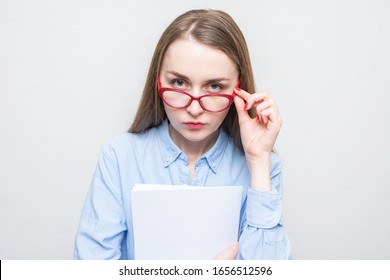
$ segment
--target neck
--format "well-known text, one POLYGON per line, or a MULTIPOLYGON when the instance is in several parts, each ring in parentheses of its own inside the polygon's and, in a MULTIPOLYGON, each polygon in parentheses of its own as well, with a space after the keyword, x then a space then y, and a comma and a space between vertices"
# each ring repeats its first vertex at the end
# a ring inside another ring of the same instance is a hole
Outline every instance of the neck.
POLYGON ((187 156, 189 163, 194 163, 214 145, 218 138, 219 130, 216 131, 203 140, 201 141, 191 141, 185 138, 172 127, 172 125, 169 125, 169 129, 170 135, 173 141, 187 156))

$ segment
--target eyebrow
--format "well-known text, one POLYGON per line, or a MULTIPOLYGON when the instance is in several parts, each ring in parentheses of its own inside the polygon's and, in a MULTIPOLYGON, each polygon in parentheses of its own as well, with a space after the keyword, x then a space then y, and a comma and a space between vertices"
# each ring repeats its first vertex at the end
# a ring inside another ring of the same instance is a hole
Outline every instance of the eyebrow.
MULTIPOLYGON (((182 74, 175 71, 167 71, 167 73, 171 74, 181 79, 188 80, 186 81, 191 80, 188 77, 182 74)), ((205 83, 212 83, 224 81, 228 81, 232 80, 228 78, 224 78, 220 77, 222 78, 216 78, 207 80, 205 83)))

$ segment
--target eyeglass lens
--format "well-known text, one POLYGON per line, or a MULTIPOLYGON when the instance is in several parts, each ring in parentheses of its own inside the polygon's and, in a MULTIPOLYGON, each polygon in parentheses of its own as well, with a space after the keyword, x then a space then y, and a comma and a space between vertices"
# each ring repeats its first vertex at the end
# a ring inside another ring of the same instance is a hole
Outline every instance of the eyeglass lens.
MULTIPOLYGON (((224 96, 213 95, 211 96, 205 96, 201 97, 199 101, 200 101, 202 105, 206 110, 213 111, 218 111, 226 109, 230 104, 230 99, 224 96)), ((189 104, 191 100, 191 97, 185 94, 179 92, 173 91, 164 91, 162 96, 165 102, 169 105, 176 108, 183 108, 190 105, 189 104)))

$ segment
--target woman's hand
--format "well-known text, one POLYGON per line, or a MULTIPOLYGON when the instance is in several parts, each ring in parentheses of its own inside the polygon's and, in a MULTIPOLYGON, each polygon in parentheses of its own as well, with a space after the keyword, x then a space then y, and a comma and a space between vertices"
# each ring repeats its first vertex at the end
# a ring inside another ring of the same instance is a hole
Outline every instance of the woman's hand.
POLYGON ((255 162, 261 158, 269 155, 273 148, 281 127, 282 123, 281 117, 277 105, 267 92, 257 93, 251 94, 241 89, 235 88, 236 95, 234 101, 238 115, 242 142, 245 153, 248 163, 255 162), (256 113, 256 117, 252 119, 247 111, 253 108, 256 113))
POLYGON ((270 166, 269 155, 273 148, 281 127, 282 123, 278 108, 276 104, 267 92, 250 94, 244 90, 235 88, 235 91, 237 95, 234 99, 235 104, 239 120, 241 138, 249 171, 251 176, 251 188, 261 191, 271 191, 270 172, 270 166), (248 112, 252 107, 256 113, 256 117, 252 119, 248 112))

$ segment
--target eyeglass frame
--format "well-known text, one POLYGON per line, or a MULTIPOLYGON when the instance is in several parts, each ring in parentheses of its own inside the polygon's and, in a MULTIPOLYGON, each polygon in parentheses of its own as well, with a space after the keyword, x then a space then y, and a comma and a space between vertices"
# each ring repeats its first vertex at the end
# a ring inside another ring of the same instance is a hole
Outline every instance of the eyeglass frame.
MULTIPOLYGON (((234 98, 237 94, 233 91, 233 93, 231 94, 213 94, 209 93, 198 97, 195 97, 189 93, 182 90, 171 88, 166 87, 162 87, 159 75, 158 78, 158 93, 160 97, 164 103, 172 108, 177 109, 183 109, 187 108, 191 105, 194 100, 198 101, 199 104, 201 108, 205 111, 215 113, 221 112, 227 110, 232 104, 234 100, 234 98), (206 97, 210 97, 211 96, 220 96, 225 97, 229 100, 229 104, 224 109, 215 111, 209 110, 205 108, 201 101, 202 98, 206 97), (187 104, 185 106, 179 107, 172 106, 171 104, 167 103, 163 97, 163 93, 168 90, 171 91, 177 92, 188 96, 191 98, 187 104)), ((240 80, 239 79, 238 82, 237 86, 238 88, 240 84, 240 80)))

